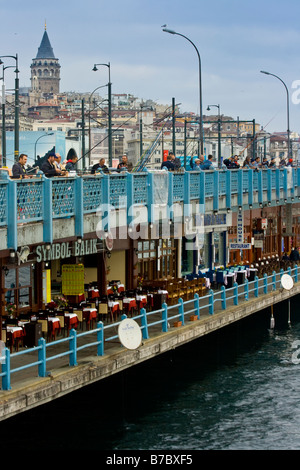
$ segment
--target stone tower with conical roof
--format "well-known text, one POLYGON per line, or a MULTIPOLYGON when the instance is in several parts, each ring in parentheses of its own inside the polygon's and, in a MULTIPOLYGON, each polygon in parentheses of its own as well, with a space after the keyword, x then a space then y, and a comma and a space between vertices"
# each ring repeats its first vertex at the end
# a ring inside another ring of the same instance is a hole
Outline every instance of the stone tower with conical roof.
POLYGON ((59 93, 60 71, 60 66, 58 60, 55 56, 48 36, 45 23, 45 29, 40 46, 37 53, 36 58, 33 59, 31 66, 31 90, 41 94, 45 97, 50 97, 51 95, 59 93))

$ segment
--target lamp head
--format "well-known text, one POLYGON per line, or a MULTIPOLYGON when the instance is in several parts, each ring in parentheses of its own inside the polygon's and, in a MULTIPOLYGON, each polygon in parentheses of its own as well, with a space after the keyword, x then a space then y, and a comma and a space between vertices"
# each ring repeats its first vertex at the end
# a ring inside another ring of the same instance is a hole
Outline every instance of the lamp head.
POLYGON ((171 34, 176 34, 176 32, 172 30, 165 28, 163 28, 163 31, 171 34))
POLYGON ((95 64, 92 70, 95 71, 99 70, 98 69, 95 64))
POLYGON ((264 74, 270 75, 270 73, 266 71, 259 71, 264 74))
POLYGON ((208 105, 207 107, 207 111, 210 111, 210 107, 208 105))
POLYGON ((0 65, 2 65, 4 63, 0 58, 0 65))

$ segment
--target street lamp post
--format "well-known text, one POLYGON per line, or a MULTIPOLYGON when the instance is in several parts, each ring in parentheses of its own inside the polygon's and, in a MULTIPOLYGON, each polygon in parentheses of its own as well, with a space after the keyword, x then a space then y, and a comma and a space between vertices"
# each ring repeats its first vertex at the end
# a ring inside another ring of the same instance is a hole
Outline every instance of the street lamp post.
POLYGON ((270 75, 278 79, 284 86, 286 91, 287 97, 287 127, 288 145, 288 160, 290 157, 290 133, 289 114, 289 92, 287 87, 285 83, 281 78, 276 75, 266 71, 259 71, 262 73, 268 75, 270 75))
POLYGON ((5 123, 6 118, 5 107, 6 101, 5 88, 4 75, 4 71, 8 68, 14 68, 14 66, 3 66, 3 74, 0 80, 3 80, 2 89, 2 164, 5 168, 6 164, 6 121, 5 123))
POLYGON ((210 107, 217 107, 218 109, 218 167, 221 168, 221 121, 220 110, 220 106, 219 104, 217 105, 208 105, 207 110, 210 111, 210 107))
POLYGON ((103 86, 99 86, 93 90, 90 94, 89 99, 89 165, 91 161, 91 99, 93 95, 98 89, 106 87, 108 85, 101 85, 103 86))
POLYGON ((34 150, 34 159, 36 162, 36 152, 37 142, 42 138, 46 136, 50 136, 54 134, 53 132, 51 133, 47 133, 40 136, 38 138, 35 143, 34 150))
POLYGON ((97 71, 97 65, 102 65, 108 67, 109 72, 108 93, 108 144, 109 162, 109 166, 112 167, 112 134, 111 113, 111 108, 112 102, 111 104, 112 99, 111 94, 111 86, 110 67, 110 63, 106 64, 104 63, 100 63, 102 64, 94 64, 94 68, 91 70, 96 71, 97 71))
POLYGON ((201 59, 200 54, 196 46, 195 45, 189 38, 182 34, 166 28, 163 28, 163 31, 168 33, 171 34, 180 36, 186 39, 186 40, 190 42, 195 49, 198 57, 199 67, 199 95, 200 117, 199 126, 200 146, 201 154, 203 154, 204 147, 203 136, 203 125, 202 104, 202 88, 201 67, 201 59))
POLYGON ((15 134, 14 151, 15 161, 18 161, 19 153, 19 81, 18 72, 19 74, 18 65, 18 55, 14 56, 10 55, 0 56, 0 64, 3 64, 1 58, 13 58, 16 62, 16 67, 15 71, 16 75, 15 80, 15 123, 14 130, 15 134))

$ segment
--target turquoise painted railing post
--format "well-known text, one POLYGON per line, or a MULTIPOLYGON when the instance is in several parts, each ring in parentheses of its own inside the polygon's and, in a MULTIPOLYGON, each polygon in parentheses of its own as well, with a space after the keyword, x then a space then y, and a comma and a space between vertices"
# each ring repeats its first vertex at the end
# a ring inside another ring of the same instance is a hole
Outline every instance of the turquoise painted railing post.
POLYGON ((46 342, 44 338, 40 338, 38 342, 38 363, 39 361, 38 369, 38 373, 39 377, 46 377, 46 342))
POLYGON ((103 322, 101 321, 100 320, 97 324, 97 344, 98 342, 97 349, 97 355, 99 356, 103 356, 104 354, 104 333, 103 322))
POLYGON ((268 290, 268 278, 266 273, 264 273, 264 294, 267 294, 268 290))
POLYGON ((287 168, 284 168, 283 171, 283 186, 284 198, 287 199, 288 195, 288 180, 287 176, 288 176, 287 172, 287 168))
POLYGON ((162 330, 163 332, 167 332, 168 330, 168 308, 166 303, 163 303, 162 306, 162 330))
POLYGON ((213 290, 210 289, 209 292, 209 314, 214 314, 214 294, 213 290))
POLYGON ((2 372, 4 375, 2 378, 2 389, 5 390, 10 390, 11 388, 10 375, 10 352, 8 348, 4 348, 3 352, 4 354, 4 359, 2 365, 2 372))
POLYGON ((254 293, 255 297, 258 297, 258 278, 259 277, 255 276, 254 285, 254 293))
POLYGON ((70 348, 70 358, 69 365, 72 366, 76 366, 77 364, 77 333, 75 329, 71 329, 70 334, 69 346, 70 348))
POLYGON ((43 239, 44 243, 53 243, 53 201, 52 182, 51 178, 48 178, 44 175, 42 176, 43 180, 43 239))
POLYGON ((205 171, 200 171, 200 205, 205 204, 205 171))
POLYGON ((253 204, 253 172, 252 170, 248 170, 248 204, 252 206, 253 204))
POLYGON ((74 183, 75 189, 75 235, 78 237, 83 237, 84 235, 83 209, 84 205, 83 204, 84 197, 83 190, 83 178, 77 176, 74 183))
POLYGON ((245 300, 247 300, 248 302, 249 298, 249 283, 248 279, 246 279, 244 285, 244 296, 245 300))
POLYGON ((234 305, 238 305, 238 286, 237 282, 234 282, 234 305))
MULTIPOLYGON (((258 171, 257 174, 258 189, 257 187, 258 194, 258 202, 262 204, 263 202, 263 186, 262 171, 258 171)), ((253 171, 255 171, 254 169, 253 171)))
POLYGON ((276 273, 277 272, 273 271, 272 276, 272 290, 275 291, 276 289, 276 273))
POLYGON ((271 169, 267 169, 267 192, 268 202, 271 202, 272 200, 272 171, 271 169))
POLYGON ((127 200, 127 225, 130 226, 132 222, 134 216, 133 211, 134 198, 133 194, 134 190, 134 181, 133 174, 131 173, 127 173, 126 176, 126 187, 127 194, 126 192, 127 200))
POLYGON ((142 333, 142 335, 143 339, 147 339, 149 338, 148 329, 147 317, 147 313, 145 309, 146 308, 141 308, 140 314, 141 314, 142 333))
POLYGON ((183 326, 185 324, 184 321, 184 309, 183 300, 184 299, 180 298, 178 300, 179 307, 178 307, 180 322, 181 320, 183 326))
POLYGON ((231 178, 232 172, 227 170, 225 174, 226 182, 226 207, 227 209, 231 209, 231 178))
POLYGON ((276 180, 276 200, 279 201, 280 201, 280 170, 278 169, 275 170, 276 174, 275 176, 276 180))
POLYGON ((110 182, 109 175, 105 174, 104 176, 103 174, 102 187, 102 197, 103 207, 104 209, 101 216, 102 218, 102 230, 107 231, 111 230, 110 229, 110 219, 109 215, 110 201, 110 182))
POLYGON ((243 207, 243 170, 241 169, 239 169, 237 173, 238 181, 238 206, 243 207))
POLYGON ((298 282, 298 266, 296 263, 295 268, 295 273, 294 274, 295 282, 298 282))
POLYGON ((198 319, 200 319, 200 315, 199 300, 199 294, 196 293, 194 296, 194 306, 195 314, 197 315, 198 319))
POLYGON ((222 309, 225 310, 226 308, 226 289, 224 285, 222 285, 221 288, 221 299, 222 309))
POLYGON ((213 190, 213 209, 214 211, 218 211, 219 209, 219 173, 218 171, 214 171, 213 174, 213 181, 214 185, 213 190))
POLYGON ((121 320, 123 320, 127 318, 127 315, 126 314, 122 314, 121 316, 121 320))
POLYGON ((11 249, 16 251, 18 247, 17 234, 17 222, 18 218, 17 207, 17 184, 16 180, 10 180, 8 184, 8 196, 7 205, 8 209, 7 216, 7 249, 11 249))

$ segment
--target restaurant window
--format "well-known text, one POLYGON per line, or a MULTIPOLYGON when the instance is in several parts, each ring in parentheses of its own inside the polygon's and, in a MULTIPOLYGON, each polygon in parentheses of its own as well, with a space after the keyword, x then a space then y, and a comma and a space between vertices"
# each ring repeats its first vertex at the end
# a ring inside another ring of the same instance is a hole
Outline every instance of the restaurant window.
POLYGON ((138 241, 138 270, 139 276, 143 277, 146 280, 152 280, 169 276, 176 277, 176 252, 174 239, 162 239, 158 240, 138 241))
POLYGON ((11 303, 15 305, 18 312, 21 309, 31 307, 33 303, 36 303, 36 295, 35 282, 33 282, 35 278, 33 270, 32 264, 8 269, 7 273, 5 276, 5 299, 7 303, 11 303))

